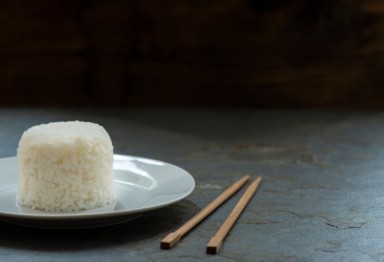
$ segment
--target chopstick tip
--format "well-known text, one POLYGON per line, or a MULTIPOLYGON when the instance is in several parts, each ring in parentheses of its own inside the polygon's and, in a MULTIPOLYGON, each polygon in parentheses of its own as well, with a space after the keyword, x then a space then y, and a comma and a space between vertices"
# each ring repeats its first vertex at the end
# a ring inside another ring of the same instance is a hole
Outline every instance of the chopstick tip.
POLYGON ((161 249, 169 249, 171 248, 180 240, 181 236, 180 234, 174 232, 169 234, 163 239, 162 240, 160 246, 161 249))
POLYGON ((160 245, 160 248, 163 249, 170 249, 171 248, 171 244, 168 242, 164 242, 162 241, 160 245))
POLYGON ((209 254, 217 254, 222 244, 222 238, 212 237, 208 243, 206 249, 206 253, 209 254))
POLYGON ((216 246, 207 246, 206 251, 207 254, 217 254, 217 250, 218 251, 216 246))

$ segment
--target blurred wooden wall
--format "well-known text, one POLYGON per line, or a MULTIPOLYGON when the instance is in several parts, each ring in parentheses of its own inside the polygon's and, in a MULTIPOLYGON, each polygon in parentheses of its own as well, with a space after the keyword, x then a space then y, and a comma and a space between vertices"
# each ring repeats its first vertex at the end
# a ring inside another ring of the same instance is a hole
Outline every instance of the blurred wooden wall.
POLYGON ((173 105, 228 106, 350 107, 377 108, 384 107, 384 0, 211 0, 114 0, 20 1, 5 0, 0 2, 0 105, 173 105))

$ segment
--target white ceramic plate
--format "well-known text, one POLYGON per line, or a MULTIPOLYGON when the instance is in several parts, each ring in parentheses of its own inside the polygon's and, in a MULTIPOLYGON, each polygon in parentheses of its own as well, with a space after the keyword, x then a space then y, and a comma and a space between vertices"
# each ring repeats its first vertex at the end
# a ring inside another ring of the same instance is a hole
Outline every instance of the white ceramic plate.
POLYGON ((16 196, 18 185, 18 175, 17 158, 13 157, 0 159, 0 219, 15 224, 39 228, 64 229, 73 229, 99 227, 121 223, 136 218, 145 212, 172 204, 188 196, 193 190, 195 186, 195 182, 192 176, 184 170, 174 165, 156 160, 132 156, 120 155, 114 155, 114 160, 115 182, 118 198, 116 205, 86 211, 63 213, 55 213, 39 211, 21 207, 16 204, 16 196))

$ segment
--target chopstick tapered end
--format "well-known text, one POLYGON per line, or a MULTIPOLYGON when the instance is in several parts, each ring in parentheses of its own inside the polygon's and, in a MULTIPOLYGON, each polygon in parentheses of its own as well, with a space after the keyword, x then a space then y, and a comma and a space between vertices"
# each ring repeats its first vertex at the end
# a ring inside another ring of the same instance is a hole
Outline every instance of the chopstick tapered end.
POLYGON ((162 240, 160 246, 161 249, 169 249, 173 247, 181 238, 181 235, 177 233, 174 232, 169 234, 164 238, 162 240))
POLYGON ((217 254, 222 244, 222 240, 218 238, 214 237, 212 237, 208 243, 206 249, 206 253, 209 254, 217 254))

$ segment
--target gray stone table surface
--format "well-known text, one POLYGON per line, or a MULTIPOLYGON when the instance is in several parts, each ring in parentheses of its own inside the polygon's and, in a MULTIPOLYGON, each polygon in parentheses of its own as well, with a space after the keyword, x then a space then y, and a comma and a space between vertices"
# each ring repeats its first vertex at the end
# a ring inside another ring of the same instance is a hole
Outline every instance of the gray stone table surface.
POLYGON ((59 231, 28 228, 0 222, 0 261, 200 261, 384 261, 384 112, 338 111, 234 110, 170 109, 154 109, 88 108, 82 109, 22 108, 1 108, 0 113, 0 157, 15 156, 18 143, 23 131, 33 125, 55 121, 78 120, 95 122, 104 126, 112 138, 115 153, 142 156, 172 163, 189 171, 196 180, 196 188, 191 195, 176 204, 146 213, 138 219, 118 225, 93 229, 59 231), (244 192, 245 187, 192 231, 174 249, 162 251, 159 247, 161 239, 186 221, 222 192, 225 188, 245 174, 263 177, 263 183, 227 237, 218 255, 206 255, 205 246, 244 192))

